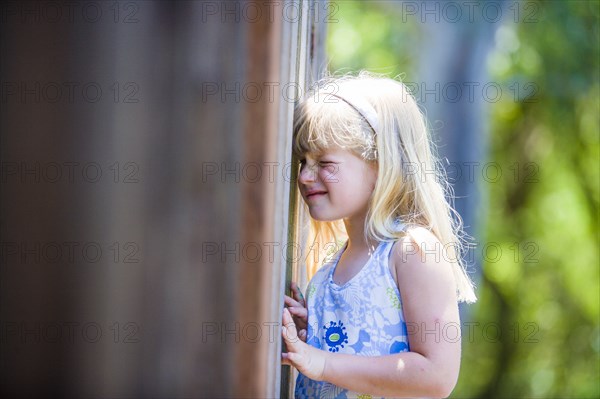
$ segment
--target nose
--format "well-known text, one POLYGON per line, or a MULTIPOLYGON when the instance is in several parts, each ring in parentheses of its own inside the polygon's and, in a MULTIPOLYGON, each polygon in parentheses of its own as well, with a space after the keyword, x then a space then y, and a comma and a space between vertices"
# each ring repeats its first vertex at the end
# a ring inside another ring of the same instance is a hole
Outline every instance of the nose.
POLYGON ((299 180, 298 178, 299 183, 305 185, 313 182, 316 180, 317 170, 316 172, 317 164, 315 163, 310 163, 306 160, 301 166, 299 174, 299 180))

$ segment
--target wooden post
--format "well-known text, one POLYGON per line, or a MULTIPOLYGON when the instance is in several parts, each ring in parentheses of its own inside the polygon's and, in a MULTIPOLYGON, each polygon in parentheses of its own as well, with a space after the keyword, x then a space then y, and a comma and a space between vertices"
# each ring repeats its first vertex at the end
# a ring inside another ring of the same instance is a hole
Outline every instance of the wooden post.
POLYGON ((286 85, 304 88, 323 68, 323 25, 327 11, 325 2, 98 2, 80 7, 61 3, 16 2, 2 5, 0 70, 2 74, 1 142, 2 190, 1 216, 2 264, 0 271, 2 397, 74 396, 79 397, 275 397, 290 387, 280 385, 280 321, 287 268, 293 268, 280 251, 294 238, 297 194, 289 178, 294 99, 285 90, 286 85))

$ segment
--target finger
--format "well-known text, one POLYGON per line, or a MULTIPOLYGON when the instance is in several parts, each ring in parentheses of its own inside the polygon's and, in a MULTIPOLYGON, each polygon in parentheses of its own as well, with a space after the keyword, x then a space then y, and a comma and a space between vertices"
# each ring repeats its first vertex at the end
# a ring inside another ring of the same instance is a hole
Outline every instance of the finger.
POLYGON ((292 315, 296 317, 301 318, 306 320, 307 318, 307 309, 303 307, 289 307, 287 308, 292 315))
POLYGON ((299 341, 297 332, 296 327, 293 321, 292 317, 287 308, 285 308, 283 312, 282 323, 282 336, 288 346, 288 350, 292 349, 295 343, 299 341))
POLYGON ((291 285, 291 290, 295 299, 304 306, 306 301, 305 300, 301 290, 299 289, 298 285, 294 282, 292 282, 291 285))
POLYGON ((284 302, 286 306, 291 307, 302 307, 302 304, 298 302, 292 298, 286 295, 284 297, 284 302))
POLYGON ((301 290, 298 290, 297 293, 297 301, 301 303, 304 306, 306 306, 306 301, 303 295, 301 290))
POLYGON ((295 324, 293 320, 292 316, 288 308, 284 308, 283 310, 282 317, 282 327, 286 329, 294 329, 295 331, 295 324))
POLYGON ((287 308, 293 316, 293 320, 296 326, 296 330, 306 329, 308 323, 307 316, 307 312, 305 308, 287 308))
POLYGON ((306 342, 307 338, 307 330, 305 329, 303 329, 298 332, 298 334, 299 338, 304 342, 306 342))
POLYGON ((293 306, 300 307, 303 305, 291 297, 290 297, 286 295, 285 294, 284 301, 287 306, 293 306))

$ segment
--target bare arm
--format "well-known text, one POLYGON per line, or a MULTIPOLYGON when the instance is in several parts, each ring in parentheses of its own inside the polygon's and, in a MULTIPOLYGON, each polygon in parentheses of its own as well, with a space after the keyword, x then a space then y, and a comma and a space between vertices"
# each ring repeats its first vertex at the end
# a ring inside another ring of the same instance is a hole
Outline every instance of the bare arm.
POLYGON ((419 236, 414 238, 418 245, 406 239, 395 246, 392 259, 397 272, 404 313, 407 324, 411 351, 392 355, 371 357, 331 353, 314 348, 294 338, 295 330, 290 316, 284 312, 284 335, 289 353, 283 355, 283 362, 294 366, 311 379, 324 380, 353 391, 385 396, 402 397, 427 396, 434 397, 449 396, 456 383, 460 362, 460 324, 454 279, 450 265, 441 255, 437 256, 430 252, 426 253, 416 249, 424 246, 428 250, 433 250, 436 240, 428 231, 420 231, 419 236))

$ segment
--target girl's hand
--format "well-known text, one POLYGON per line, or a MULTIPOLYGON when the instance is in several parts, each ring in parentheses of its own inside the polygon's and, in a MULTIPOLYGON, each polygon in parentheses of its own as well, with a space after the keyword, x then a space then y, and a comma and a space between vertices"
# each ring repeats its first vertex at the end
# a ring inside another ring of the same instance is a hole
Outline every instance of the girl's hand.
POLYGON ((292 317, 298 331, 298 336, 302 341, 306 342, 307 334, 307 323, 308 325, 306 302, 296 283, 292 281, 291 286, 292 293, 294 298, 285 295, 284 301, 292 317))
POLYGON ((323 379, 324 372, 328 353, 307 344, 298 338, 297 330, 290 313, 287 308, 284 308, 282 319, 282 336, 287 347, 288 353, 282 353, 282 364, 290 365, 296 368, 303 374, 312 380, 319 381, 323 379))

